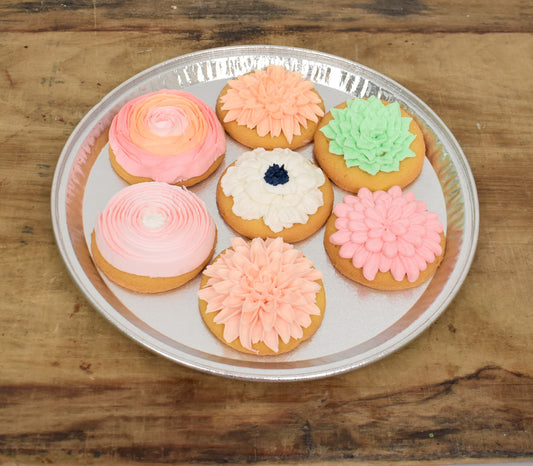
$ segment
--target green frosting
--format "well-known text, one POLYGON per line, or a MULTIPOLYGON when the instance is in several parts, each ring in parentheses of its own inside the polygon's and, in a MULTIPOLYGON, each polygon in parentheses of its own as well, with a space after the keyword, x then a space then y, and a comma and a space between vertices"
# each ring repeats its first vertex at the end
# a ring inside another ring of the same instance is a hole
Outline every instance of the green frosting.
POLYGON ((333 119, 320 130, 330 139, 329 148, 330 153, 344 156, 347 167, 356 166, 374 176, 378 171, 389 172, 398 171, 400 162, 406 158, 416 156, 409 146, 416 136, 409 132, 411 118, 401 116, 400 105, 396 102, 386 105, 373 95, 367 99, 355 99, 347 101, 347 107, 343 109, 331 109, 333 119))

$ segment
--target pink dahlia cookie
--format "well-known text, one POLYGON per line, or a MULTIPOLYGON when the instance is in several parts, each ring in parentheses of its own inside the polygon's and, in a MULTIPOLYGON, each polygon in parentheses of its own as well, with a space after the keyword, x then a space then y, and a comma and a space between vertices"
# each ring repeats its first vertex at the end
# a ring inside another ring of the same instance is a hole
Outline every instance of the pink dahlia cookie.
POLYGON ((190 93, 178 90, 162 90, 137 97, 123 106, 113 120, 109 132, 109 153, 111 164, 117 173, 130 184, 148 181, 157 181, 186 186, 191 186, 208 177, 221 164, 226 148, 226 144, 224 131, 213 110, 202 100, 190 93))
POLYGON ((207 326, 218 339, 238 351, 263 355, 280 354, 291 350, 315 333, 322 320, 325 307, 325 295, 322 279, 322 274, 302 252, 280 238, 254 239, 248 242, 240 238, 233 238, 231 248, 225 250, 205 269, 199 292, 199 304, 202 317, 207 326))
POLYGON ((327 252, 335 268, 350 279, 376 289, 393 290, 415 287, 428 280, 433 274, 443 259, 445 247, 445 238, 442 224, 438 219, 438 214, 428 211, 424 202, 416 200, 413 192, 402 192, 401 187, 395 186, 386 191, 371 192, 368 188, 361 188, 356 195, 346 195, 343 201, 335 206, 332 215, 326 225, 324 243, 327 252))
POLYGON ((229 81, 220 94, 216 106, 216 112, 226 131, 237 141, 251 148, 263 147, 268 150, 279 148, 295 149, 308 143, 312 140, 320 118, 324 115, 324 103, 311 81, 305 80, 300 73, 287 70, 280 66, 272 65, 263 70, 257 70, 229 81))

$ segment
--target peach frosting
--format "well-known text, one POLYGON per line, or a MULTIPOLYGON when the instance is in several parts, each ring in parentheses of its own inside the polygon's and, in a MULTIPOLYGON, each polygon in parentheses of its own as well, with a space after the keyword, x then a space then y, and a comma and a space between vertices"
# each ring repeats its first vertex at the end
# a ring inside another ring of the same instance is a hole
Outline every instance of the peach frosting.
POLYGON ((216 235, 215 223, 201 200, 194 194, 185 188, 158 182, 147 182, 131 185, 119 191, 109 202, 103 212, 99 212, 94 231, 98 248, 105 260, 118 269, 132 274, 153 277, 172 277, 182 275, 200 266, 208 257, 214 246, 216 235))
POLYGON ((425 202, 416 200, 413 192, 403 192, 399 186, 395 186, 386 191, 371 192, 368 188, 361 188, 356 196, 346 195, 343 201, 334 207, 333 212, 337 218, 334 223, 337 231, 330 236, 330 243, 340 246, 339 254, 342 258, 351 259, 355 268, 362 268, 364 277, 373 281, 377 273, 390 271, 395 280, 402 281, 406 275, 409 282, 417 281, 420 273, 442 253, 441 242, 442 225, 438 218, 438 214, 427 211, 425 202))
POLYGON ((316 281, 323 278, 322 273, 313 267, 312 262, 304 256, 302 252, 280 238, 264 240, 258 237, 247 243, 241 238, 232 238, 232 247, 224 251, 204 272, 209 278, 206 286, 199 291, 199 298, 207 302, 206 313, 217 312, 214 322, 224 325, 223 338, 230 343, 238 338, 244 348, 253 351, 252 345, 262 341, 276 353, 279 349, 279 338, 286 343, 292 338, 302 338, 304 329, 311 324, 311 315, 320 315, 320 310, 316 304, 316 296, 322 285, 316 281))
POLYGON ((207 104, 192 94, 178 90, 162 90, 138 97, 124 105, 112 121, 109 133, 109 143, 118 163, 131 175, 150 178, 156 181, 171 183, 177 183, 203 174, 227 148, 223 129, 214 112, 207 104))
POLYGON ((256 70, 251 73, 243 75, 229 82, 230 89, 220 98, 223 104, 222 109, 229 111, 224 118, 224 122, 234 121, 251 129, 256 128, 258 135, 262 137, 270 133, 274 137, 279 136, 282 131, 290 144, 294 135, 301 135, 301 126, 306 128, 309 120, 315 122, 325 114, 318 104, 322 101, 313 90, 313 83, 304 79, 300 73, 286 70, 282 67, 272 65, 263 70, 256 70))

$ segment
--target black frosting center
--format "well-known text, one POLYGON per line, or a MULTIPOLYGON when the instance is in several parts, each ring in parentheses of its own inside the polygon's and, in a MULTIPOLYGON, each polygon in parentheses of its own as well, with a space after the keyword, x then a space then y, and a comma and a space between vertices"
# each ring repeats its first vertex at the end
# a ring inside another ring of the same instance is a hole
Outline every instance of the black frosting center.
POLYGON ((264 178, 265 182, 271 185, 275 186, 289 182, 289 176, 287 171, 283 165, 274 164, 269 167, 265 173, 264 178))

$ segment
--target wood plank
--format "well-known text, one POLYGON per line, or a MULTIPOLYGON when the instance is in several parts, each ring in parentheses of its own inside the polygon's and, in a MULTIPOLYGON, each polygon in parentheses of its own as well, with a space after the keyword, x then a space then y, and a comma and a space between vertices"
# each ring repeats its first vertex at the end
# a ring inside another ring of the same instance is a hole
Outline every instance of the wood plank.
POLYGON ((533 11, 531 3, 523 0, 495 1, 472 1, 467 4, 457 0, 449 1, 441 0, 435 1, 409 0, 362 2, 344 2, 334 5, 325 1, 295 1, 288 3, 283 0, 235 0, 231 2, 183 0, 171 2, 159 0, 148 3, 138 0, 109 2, 12 2, 0 6, 0 30, 8 32, 99 31, 136 31, 149 33, 183 33, 189 41, 205 41, 226 44, 244 41, 253 41, 271 34, 304 33, 320 34, 329 32, 348 33, 359 32, 386 33, 390 32, 461 33, 531 32, 533 11))
POLYGON ((221 380, 208 376, 180 376, 179 383, 172 380, 160 381, 147 391, 146 382, 96 382, 76 384, 33 384, 1 387, 7 405, 4 414, 18 421, 2 428, 0 451, 8 459, 7 448, 14 449, 21 460, 28 457, 60 461, 99 461, 109 464, 122 460, 149 462, 254 462, 276 458, 285 461, 354 459, 385 462, 403 460, 408 449, 411 461, 449 460, 466 457, 480 459, 497 457, 518 458, 532 454, 530 436, 532 410, 526 406, 533 382, 530 377, 495 367, 485 367, 473 373, 427 385, 399 389, 384 385, 356 384, 352 376, 334 378, 334 383, 319 381, 302 384, 263 384, 221 380), (51 416, 39 418, 39 426, 35 424, 36 412, 50 412, 50 406, 56 406, 51 416), (524 417, 516 418, 521 410, 524 417))

